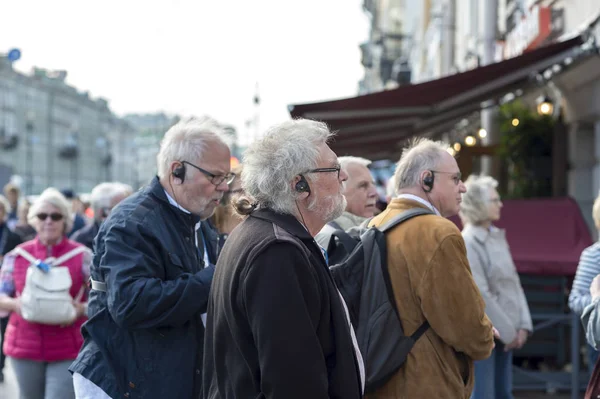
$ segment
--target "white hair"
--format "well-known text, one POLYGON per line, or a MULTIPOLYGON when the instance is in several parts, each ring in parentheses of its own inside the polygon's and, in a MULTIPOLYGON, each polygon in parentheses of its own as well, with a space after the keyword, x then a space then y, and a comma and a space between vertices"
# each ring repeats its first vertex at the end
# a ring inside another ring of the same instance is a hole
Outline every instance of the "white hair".
POLYGON ((11 206, 9 202, 5 196, 1 195, 0 196, 0 205, 4 210, 4 216, 2 220, 4 222, 6 222, 8 220, 8 216, 11 210, 11 206))
POLYGON ((489 221, 488 201, 489 201, 490 190, 494 189, 498 186, 498 182, 494 178, 487 176, 470 175, 468 179, 464 183, 467 189, 466 193, 462 194, 462 201, 460 207, 459 215, 463 223, 468 223, 476 225, 489 221))
POLYGON ((215 142, 225 144, 223 128, 212 118, 204 117, 202 118, 190 118, 182 120, 170 128, 165 134, 160 144, 160 149, 157 156, 157 166, 159 178, 163 178, 169 175, 171 162, 186 161, 194 163, 202 156, 208 142, 215 142))
MULTIPOLYGON (((319 158, 319 146, 327 142, 333 135, 325 123, 304 119, 297 119, 278 124, 268 129, 263 138, 252 143, 244 155, 243 162, 244 166, 241 177, 243 190, 251 199, 243 197, 236 201, 235 208, 240 214, 249 214, 254 207, 249 206, 252 199, 262 206, 281 213, 294 214, 296 207, 295 201, 297 194, 292 190, 291 183, 294 177, 316 168, 319 158)), ((317 180, 318 176, 305 177, 311 181, 317 180)))
POLYGON ((95 214, 99 213, 101 209, 111 207, 113 200, 120 196, 124 197, 128 195, 128 188, 124 184, 116 182, 103 182, 94 187, 90 195, 90 202, 95 214))
POLYGON ((342 169, 347 170, 347 167, 351 164, 356 164, 361 165, 367 167, 372 163, 372 161, 365 158, 353 156, 341 156, 343 157, 338 157, 338 160, 342 169))
POLYGON ((30 207, 27 217, 28 223, 31 225, 35 225, 40 208, 45 204, 49 204, 59 209, 60 212, 63 216, 63 220, 65 224, 65 229, 63 233, 66 234, 71 231, 73 224, 73 219, 71 211, 71 205, 62 193, 55 188, 50 187, 43 191, 33 202, 30 207))
POLYGON ((441 141, 435 141, 425 138, 416 138, 403 151, 394 175, 397 190, 419 186, 421 183, 421 173, 427 170, 434 170, 441 159, 443 153, 447 153, 448 145, 441 141))
POLYGON ((114 184, 118 186, 121 190, 124 196, 126 197, 131 195, 135 192, 132 186, 128 184, 120 182, 114 182, 114 184))

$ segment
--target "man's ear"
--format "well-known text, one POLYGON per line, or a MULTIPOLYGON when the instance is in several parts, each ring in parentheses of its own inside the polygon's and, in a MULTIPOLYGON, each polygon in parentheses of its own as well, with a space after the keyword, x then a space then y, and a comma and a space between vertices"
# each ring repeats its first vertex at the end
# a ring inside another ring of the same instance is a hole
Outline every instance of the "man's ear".
POLYGON ((169 173, 170 177, 175 185, 179 185, 183 184, 183 182, 185 171, 183 164, 180 162, 174 161, 170 163, 169 168, 169 173))

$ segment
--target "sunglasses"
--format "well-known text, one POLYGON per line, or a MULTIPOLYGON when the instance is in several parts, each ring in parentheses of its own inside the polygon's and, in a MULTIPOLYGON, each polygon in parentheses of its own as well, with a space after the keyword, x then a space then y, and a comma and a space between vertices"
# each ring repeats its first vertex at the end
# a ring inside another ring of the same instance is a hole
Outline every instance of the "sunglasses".
POLYGON ((41 213, 36 215, 39 220, 44 221, 49 217, 50 217, 52 221, 59 221, 63 219, 63 215, 59 213, 51 213, 49 214, 45 213, 41 213))

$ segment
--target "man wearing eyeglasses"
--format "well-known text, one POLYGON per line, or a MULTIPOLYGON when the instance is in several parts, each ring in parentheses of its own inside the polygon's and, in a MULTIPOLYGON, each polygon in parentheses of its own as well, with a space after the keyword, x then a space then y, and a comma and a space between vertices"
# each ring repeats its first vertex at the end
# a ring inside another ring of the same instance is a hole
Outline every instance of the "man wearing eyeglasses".
POLYGON ((77 398, 199 398, 201 393, 204 327, 201 317, 206 308, 214 267, 206 262, 200 247, 204 242, 196 237, 198 223, 210 216, 235 177, 230 171, 230 151, 224 141, 221 128, 211 119, 192 119, 179 122, 165 133, 157 158, 158 175, 149 185, 126 199, 111 211, 98 233, 91 273, 91 291, 88 306, 89 321, 81 328, 85 342, 78 357, 71 367, 77 398))
POLYGON ((263 138, 253 143, 245 153, 243 178, 244 196, 233 201, 236 210, 247 217, 230 235, 217 263, 209 304, 205 346, 204 399, 269 398, 302 399, 333 398, 357 399, 362 397, 364 374, 363 364, 344 303, 329 273, 326 257, 313 238, 324 224, 338 217, 346 208, 341 186, 348 176, 340 168, 336 155, 326 144, 332 134, 324 123, 300 119, 283 123, 270 128, 263 138))
POLYGON ((391 229, 386 235, 389 274, 396 304, 405 334, 410 335, 428 321, 429 327, 416 342, 405 363, 386 384, 372 394, 367 399, 392 398, 469 398, 473 389, 474 375, 473 361, 488 358, 494 346, 494 330, 485 312, 485 304, 473 279, 467 258, 465 244, 460 231, 454 223, 445 218, 458 214, 462 193, 466 192, 456 160, 447 152, 448 145, 421 138, 404 151, 398 163, 394 178, 397 195, 383 212, 370 222, 370 226, 381 226, 403 212, 416 208, 428 209, 431 213, 412 218, 391 229))

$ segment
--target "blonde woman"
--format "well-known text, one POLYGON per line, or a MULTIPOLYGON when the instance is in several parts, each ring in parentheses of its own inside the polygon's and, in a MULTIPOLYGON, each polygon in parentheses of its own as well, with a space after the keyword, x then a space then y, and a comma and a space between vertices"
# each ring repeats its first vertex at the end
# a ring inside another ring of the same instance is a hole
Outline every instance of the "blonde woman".
POLYGON ((56 189, 50 188, 45 190, 31 206, 28 215, 28 221, 36 230, 37 234, 35 238, 20 245, 6 255, 0 273, 0 310, 12 312, 10 316, 3 348, 10 361, 16 376, 21 399, 59 398, 64 399, 75 398, 71 376, 68 370, 70 363, 76 358, 83 341, 80 329, 85 320, 86 301, 85 296, 85 285, 90 273, 91 251, 85 248, 59 265, 68 268, 72 283, 70 288, 75 314, 74 318, 62 325, 53 325, 27 321, 21 314, 21 295, 25 289, 28 267, 39 267, 28 258, 33 258, 43 261, 49 258, 63 258, 82 245, 68 239, 66 234, 72 227, 71 207, 64 196, 56 189))
POLYGON ((475 361, 475 386, 472 399, 512 398, 512 351, 523 346, 532 330, 532 322, 527 302, 510 251, 504 230, 495 227, 493 223, 500 219, 502 202, 496 189, 497 181, 490 177, 471 175, 466 182, 467 192, 463 194, 460 213, 464 226, 462 234, 466 244, 469 263, 476 283, 486 304, 486 313, 499 333, 500 338, 489 359, 475 361))

